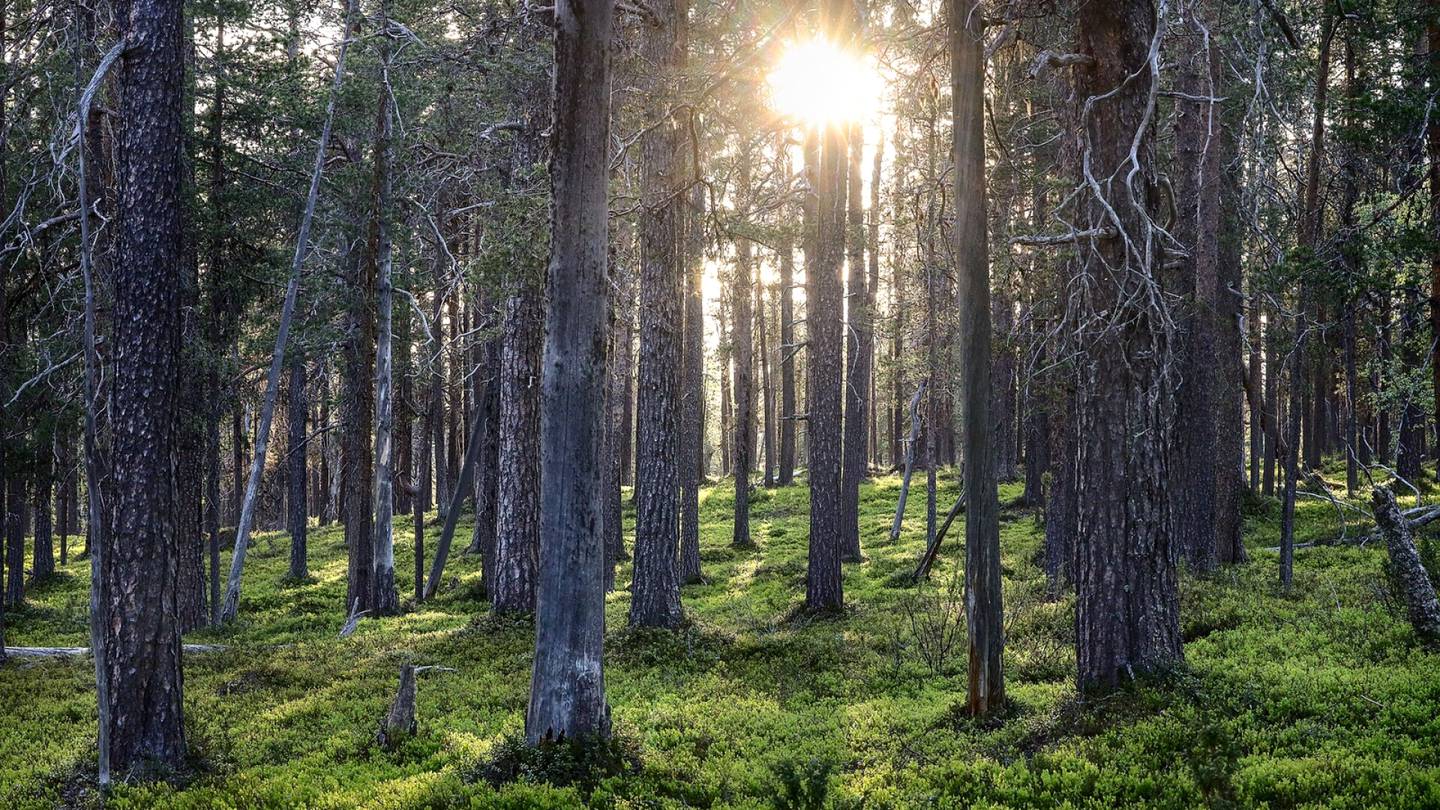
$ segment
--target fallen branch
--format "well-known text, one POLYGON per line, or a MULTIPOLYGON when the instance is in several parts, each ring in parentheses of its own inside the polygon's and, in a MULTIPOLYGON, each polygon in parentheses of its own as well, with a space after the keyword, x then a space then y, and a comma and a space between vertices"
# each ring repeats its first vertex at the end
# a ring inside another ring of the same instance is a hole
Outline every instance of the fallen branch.
POLYGON ((1046 235, 1023 235, 1011 237, 1009 244, 1014 245, 1036 247, 1047 247, 1071 244, 1087 239, 1108 239, 1117 236, 1114 228, 1104 227, 1084 230, 1079 230, 1064 234, 1046 235))
MULTIPOLYGON (((1373 541, 1382 539, 1381 532, 1373 532, 1352 537, 1333 538, 1296 544, 1294 548, 1353 546, 1364 547, 1373 541)), ((1411 530, 1421 527, 1440 520, 1440 507, 1416 507, 1405 510, 1401 513, 1411 530)), ((1262 549, 1268 551, 1280 551, 1279 545, 1262 549)))
POLYGON ((956 516, 961 512, 965 511, 965 499, 962 482, 961 494, 947 515, 933 542, 928 545, 911 577, 913 582, 918 582, 923 578, 927 578, 942 542, 956 516))
MULTIPOLYGON (((10 656, 36 658, 59 658, 89 656, 91 647, 6 647, 6 653, 10 656)), ((203 653, 225 651, 228 647, 221 645, 194 644, 183 644, 184 653, 203 653)))

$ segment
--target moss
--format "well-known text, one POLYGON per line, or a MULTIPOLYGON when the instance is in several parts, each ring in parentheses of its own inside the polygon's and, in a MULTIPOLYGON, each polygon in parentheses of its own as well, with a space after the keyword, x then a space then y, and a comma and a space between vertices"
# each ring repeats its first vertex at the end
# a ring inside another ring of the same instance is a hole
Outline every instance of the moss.
MULTIPOLYGON (((899 478, 882 476, 861 487, 863 563, 844 566, 846 611, 836 618, 801 615, 808 509, 804 484, 765 491, 751 509, 755 552, 729 549, 733 482, 702 492, 702 563, 707 580, 682 591, 688 624, 675 634, 627 631, 629 566, 607 598, 607 692, 614 716, 641 764, 611 772, 570 753, 547 764, 510 759, 521 779, 476 778, 522 733, 534 630, 528 618, 493 618, 482 595, 478 558, 454 554, 440 594, 396 617, 362 621, 353 637, 341 640, 346 563, 338 527, 311 527, 310 581, 282 584, 289 555, 250 558, 237 624, 189 634, 187 642, 227 644, 228 651, 185 655, 187 733, 200 763, 184 782, 117 786, 108 800, 112 807, 522 808, 592 806, 745 807, 801 806, 942 807, 1440 806, 1440 655, 1420 648, 1404 619, 1385 608, 1380 546, 1307 548, 1297 551, 1295 588, 1286 596, 1277 585, 1278 519, 1271 502, 1255 499, 1245 517, 1252 562, 1202 578, 1181 578, 1187 668, 1167 679, 1142 683, 1106 701, 1085 703, 1074 698, 1073 598, 1048 601, 1037 555, 1044 538, 1035 518, 1020 510, 1002 515, 1009 710, 979 723, 964 717, 965 655, 936 673, 926 665, 904 610, 917 596, 908 576, 924 546, 924 489, 913 490, 899 543, 887 543, 899 478), (424 676, 417 685, 418 734, 392 753, 375 748, 372 738, 402 661, 453 668, 424 676), (556 776, 561 763, 583 777, 556 776)), ((95 711, 90 662, 77 659, 0 665, 0 807, 99 806, 86 774, 93 770, 95 711)), ((88 564, 77 560, 7 616, 10 644, 84 646, 88 564)), ((1306 498, 1297 506, 1301 542, 1338 535, 1334 506, 1306 498)), ((962 543, 947 541, 932 573, 931 594, 953 580, 962 543)), ((413 572, 410 544, 397 546, 397 572, 413 572)), ((941 477, 941 509, 956 496, 953 474, 941 477)), ((285 536, 270 534, 258 542, 286 549, 285 536)), ((1006 483, 999 497, 1013 501, 1022 488, 1006 483)), ((949 536, 963 538, 963 516, 949 536)))

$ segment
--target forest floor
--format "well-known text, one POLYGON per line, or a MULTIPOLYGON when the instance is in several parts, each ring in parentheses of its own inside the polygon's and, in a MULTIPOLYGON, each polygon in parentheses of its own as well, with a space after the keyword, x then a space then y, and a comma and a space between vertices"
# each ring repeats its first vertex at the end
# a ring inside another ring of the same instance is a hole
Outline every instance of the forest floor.
MULTIPOLYGON (((899 479, 883 476, 862 488, 861 527, 866 560, 845 567, 846 614, 826 621, 795 618, 803 596, 808 510, 804 486, 757 492, 752 509, 753 553, 729 548, 732 493, 723 484, 702 493, 702 561, 708 582, 683 589, 689 628, 675 634, 626 631, 628 567, 608 600, 606 686, 617 730, 639 751, 640 768, 581 792, 523 780, 496 788, 481 778, 485 761, 522 729, 534 639, 527 621, 493 619, 479 587, 479 560, 456 555, 438 598, 395 618, 361 621, 355 635, 341 640, 346 563, 338 528, 311 530, 311 582, 281 583, 289 552, 285 534, 260 534, 251 556, 237 625, 186 637, 227 649, 185 655, 185 712, 195 771, 174 784, 118 786, 109 800, 114 807, 572 807, 584 802, 612 807, 1213 806, 1440 807, 1440 655, 1424 651, 1387 593, 1382 545, 1298 550, 1294 588, 1282 594, 1277 575, 1278 503, 1250 500, 1245 526, 1251 561, 1207 577, 1181 580, 1186 668, 1097 702, 1077 702, 1073 685, 1073 598, 1047 603, 1037 556, 1043 536, 1031 512, 1007 507, 1002 516, 1010 711, 982 724, 966 718, 963 602, 956 580, 963 527, 953 526, 930 585, 917 590, 907 578, 923 548, 925 497, 920 477, 900 543, 886 542, 899 479), (390 752, 375 745, 375 734, 404 662, 447 667, 419 677, 419 734, 390 752)), ((95 707, 90 659, 12 661, 0 667, 0 808, 93 805, 95 707)), ((56 579, 33 588, 28 606, 7 614, 9 644, 85 646, 88 563, 72 561, 56 579)), ((1337 536, 1337 510, 1308 498, 1299 504, 1301 542, 1337 536)), ((413 569, 410 522, 397 520, 397 572, 407 581, 413 569)), ((957 494, 948 480, 939 495, 941 517, 957 494)), ((1016 499, 1020 487, 1007 484, 1001 501, 1016 499)), ((470 529, 463 521, 456 542, 463 549, 470 529)))

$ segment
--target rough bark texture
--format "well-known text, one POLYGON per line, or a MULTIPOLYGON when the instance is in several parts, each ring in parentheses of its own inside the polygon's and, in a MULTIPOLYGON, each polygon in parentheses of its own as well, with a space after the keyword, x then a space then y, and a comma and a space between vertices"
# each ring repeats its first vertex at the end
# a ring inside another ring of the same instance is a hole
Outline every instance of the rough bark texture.
POLYGON ((119 66, 120 114, 125 123, 120 144, 120 225, 114 269, 111 424, 113 456, 125 462, 112 466, 108 489, 114 525, 105 534, 100 573, 106 598, 101 607, 107 710, 105 714, 110 769, 122 777, 140 772, 181 768, 186 752, 183 718, 173 458, 181 330, 180 305, 183 240, 181 187, 183 134, 181 105, 183 96, 182 3, 177 0, 137 0, 130 5, 126 31, 130 43, 119 66))
MULTIPOLYGON (((1218 395, 1217 350, 1220 257, 1218 235, 1221 218, 1222 161, 1220 107, 1207 99, 1219 95, 1220 63, 1219 45, 1197 26, 1185 26, 1173 31, 1178 88, 1186 97, 1176 99, 1175 142, 1175 168, 1171 171, 1176 209, 1174 234, 1187 254, 1180 255, 1173 286, 1180 298, 1175 356, 1181 373, 1176 393, 1176 423, 1185 427, 1175 432, 1170 469, 1169 497, 1175 544, 1183 558, 1194 571, 1211 571, 1216 563, 1217 414, 1223 403, 1218 395)), ((1210 3, 1199 9, 1205 30, 1216 26, 1210 3)))
POLYGON ((684 272, 679 246, 684 203, 677 185, 681 161, 678 122, 664 115, 672 100, 666 92, 684 50, 678 21, 685 13, 684 2, 660 2, 652 7, 657 15, 641 49, 654 81, 648 93, 649 116, 658 123, 645 135, 642 148, 643 204, 640 219, 639 351, 636 444, 636 528, 630 626, 674 627, 681 621, 677 559, 679 520, 679 436, 680 432, 684 272))
POLYGON ((1140 674, 1168 669, 1182 659, 1174 549, 1169 531, 1165 485, 1173 384, 1168 372, 1171 348, 1165 341, 1163 299, 1142 294, 1159 284, 1160 250, 1146 224, 1150 211, 1159 211, 1153 197, 1153 134, 1147 129, 1151 77, 1144 69, 1156 21, 1149 0, 1126 1, 1085 5, 1078 10, 1078 50, 1094 61, 1075 70, 1077 96, 1091 103, 1082 120, 1089 174, 1096 184, 1082 204, 1083 227, 1114 225, 1121 233, 1082 244, 1080 269, 1085 285, 1071 301, 1070 322, 1078 327, 1079 369, 1076 431, 1080 441, 1076 479, 1077 517, 1075 552, 1078 684, 1083 691, 1107 691, 1140 674), (1132 141, 1140 163, 1131 164, 1132 141))
POLYGON ((603 378, 606 362, 609 283, 607 277, 609 116, 612 4, 606 0, 560 0, 555 7, 555 62, 551 161, 552 227, 546 339, 543 366, 542 475, 542 560, 537 609, 536 648, 525 728, 531 745, 561 737, 610 736, 610 711, 605 699, 603 668, 604 629, 602 460, 598 457, 604 430, 604 391, 594 383, 603 378))
MULTIPOLYGON (((847 158, 846 134, 842 126, 830 125, 821 134, 817 212, 817 249, 806 271, 806 324, 809 341, 807 363, 807 432, 810 510, 805 608, 814 611, 837 611, 844 605, 841 563, 843 543, 841 483, 843 339, 843 291, 841 282, 844 248, 847 158)), ((848 30, 850 7, 837 0, 824 0, 822 11, 826 28, 833 37, 848 30)))
POLYGON ((1414 545, 1411 527, 1400 512, 1393 494, 1387 487, 1375 487, 1372 498, 1377 525, 1386 542, 1389 560, 1391 578, 1399 587, 1409 620, 1419 636, 1429 644, 1440 645, 1440 604, 1434 587, 1414 545))
POLYGON ((544 340, 540 290, 525 281, 523 287, 507 298, 503 315, 500 382, 497 511, 503 518, 497 523, 494 585, 489 589, 492 607, 498 612, 527 613, 534 612, 541 523, 541 504, 539 496, 541 437, 540 363, 544 340))

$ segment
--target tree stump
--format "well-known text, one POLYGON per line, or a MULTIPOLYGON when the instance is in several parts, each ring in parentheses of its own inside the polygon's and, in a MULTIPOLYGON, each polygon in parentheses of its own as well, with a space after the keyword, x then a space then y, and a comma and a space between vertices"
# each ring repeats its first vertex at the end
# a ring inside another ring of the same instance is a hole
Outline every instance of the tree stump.
POLYGON ((404 739, 414 735, 417 730, 416 707, 416 667, 410 663, 401 666, 399 687, 380 726, 376 739, 377 744, 388 750, 392 749, 404 739))

